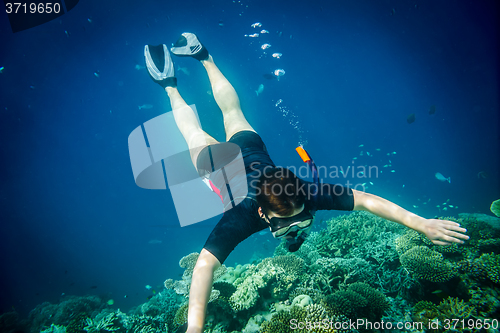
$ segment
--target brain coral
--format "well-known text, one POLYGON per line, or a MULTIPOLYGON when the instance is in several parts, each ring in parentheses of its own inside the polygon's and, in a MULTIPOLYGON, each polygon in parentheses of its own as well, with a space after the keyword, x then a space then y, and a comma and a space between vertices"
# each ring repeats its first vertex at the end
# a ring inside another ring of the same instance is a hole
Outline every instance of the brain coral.
POLYGON ((415 246, 408 250, 400 256, 400 262, 414 277, 433 282, 445 282, 456 276, 452 265, 448 261, 444 260, 442 254, 432 250, 425 246, 415 246))

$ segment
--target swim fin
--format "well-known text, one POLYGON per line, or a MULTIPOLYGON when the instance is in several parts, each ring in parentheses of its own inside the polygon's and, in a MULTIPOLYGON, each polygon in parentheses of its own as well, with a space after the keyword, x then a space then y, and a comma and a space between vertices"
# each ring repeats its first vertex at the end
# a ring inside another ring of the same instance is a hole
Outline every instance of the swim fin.
POLYGON ((164 88, 168 86, 175 87, 177 86, 177 81, 175 75, 173 63, 168 49, 165 44, 161 44, 156 46, 150 45, 145 45, 144 53, 145 57, 145 61, 147 69, 150 76, 153 80, 164 88))
POLYGON ((209 55, 208 51, 199 40, 195 34, 191 33, 183 33, 171 49, 172 53, 178 56, 182 56, 186 57, 189 56, 201 61, 207 59, 209 55))

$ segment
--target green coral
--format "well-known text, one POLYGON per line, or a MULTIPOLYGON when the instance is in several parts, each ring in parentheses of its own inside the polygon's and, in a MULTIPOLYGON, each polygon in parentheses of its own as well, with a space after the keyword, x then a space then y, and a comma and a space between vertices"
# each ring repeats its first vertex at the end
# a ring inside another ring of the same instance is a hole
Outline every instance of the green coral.
POLYGON ((464 300, 460 300, 455 297, 449 297, 442 301, 436 308, 442 313, 444 318, 458 318, 466 320, 472 318, 476 317, 476 309, 472 306, 471 306, 464 302, 464 300))
POLYGON ((500 217, 500 199, 497 200, 492 202, 491 206, 490 207, 490 211, 498 217, 500 217))
POLYGON ((412 313, 412 319, 416 322, 422 323, 425 327, 429 327, 430 322, 437 322, 439 326, 439 331, 446 331, 447 325, 449 328, 449 320, 454 319, 465 320, 477 318, 477 312, 475 307, 468 304, 463 300, 453 297, 449 297, 441 301, 437 306, 433 302, 423 301, 418 302, 414 307, 412 313))
POLYGON ((101 310, 106 306, 98 296, 85 296, 81 297, 75 296, 65 296, 61 302, 57 304, 53 304, 46 302, 40 304, 31 311, 29 315, 29 321, 32 331, 38 332, 51 326, 51 324, 62 326, 68 326, 78 314, 84 314, 87 318, 93 313, 101 310))
POLYGON ((276 313, 272 316, 271 320, 264 322, 261 326, 259 332, 262 333, 288 333, 291 331, 290 324, 292 320, 295 320, 303 322, 307 314, 306 310, 299 307, 294 307, 289 310, 283 310, 276 313))
POLYGON ((397 255, 386 250, 385 246, 393 247, 393 241, 392 237, 402 229, 400 225, 383 219, 367 212, 359 211, 332 219, 327 221, 327 229, 320 232, 316 244, 318 251, 322 256, 329 257, 341 256, 347 258, 351 258, 351 250, 357 249, 364 257, 369 256, 381 261, 389 261, 392 259, 396 259, 397 255), (382 245, 374 248, 374 244, 382 245))
POLYGON ((375 321, 380 319, 389 307, 389 304, 384 294, 365 283, 352 283, 346 290, 337 291, 333 294, 326 297, 326 303, 331 312, 331 313, 345 316, 354 320, 358 318, 366 318, 371 321, 375 321))
POLYGON ((493 283, 500 284, 500 254, 496 255, 492 253, 488 254, 484 253, 486 254, 482 254, 478 261, 483 267, 485 271, 487 276, 493 283))
POLYGON ((401 263, 411 274, 417 278, 433 282, 446 282, 455 276, 455 273, 452 264, 445 260, 442 254, 432 250, 425 246, 415 246, 405 252, 400 258, 401 263))
POLYGON ((360 282, 349 285, 348 289, 357 293, 362 296, 366 299, 368 304, 367 311, 365 315, 369 320, 374 321, 378 320, 382 317, 386 310, 388 310, 390 306, 384 294, 378 290, 365 283, 360 282))
POLYGON ((41 333, 66 333, 66 327, 64 326, 60 326, 52 324, 50 324, 52 325, 48 328, 40 332, 41 333))
POLYGON ((234 311, 239 311, 246 310, 254 306, 260 296, 259 291, 267 286, 274 299, 282 299, 286 297, 293 288, 296 282, 303 271, 303 259, 297 257, 292 255, 280 256, 272 258, 266 258, 256 265, 251 265, 247 266, 247 270, 238 278, 234 282, 236 290, 229 299, 230 304, 234 311))
POLYGON ((218 290, 219 290, 220 296, 219 294, 219 299, 227 300, 228 301, 229 299, 236 290, 236 287, 230 283, 224 282, 225 281, 221 281, 219 282, 215 282, 213 285, 213 289, 218 290))
POLYGON ((174 318, 174 326, 178 327, 183 325, 183 324, 187 322, 188 316, 189 303, 187 302, 180 306, 180 307, 177 311, 174 318))
POLYGON ((410 249, 416 246, 423 245, 422 237, 419 233, 412 229, 408 229, 406 232, 395 240, 396 249, 399 255, 403 254, 410 249))
POLYGON ((420 301, 413 307, 412 314, 412 318, 414 322, 421 323, 426 327, 429 327, 429 323, 440 316, 440 313, 437 306, 433 303, 428 301, 420 301))
POLYGON ((344 315, 349 318, 354 319, 362 313, 362 309, 368 305, 367 300, 361 295, 351 290, 346 290, 344 291, 338 291, 331 295, 327 296, 325 301, 327 305, 332 311, 332 313, 344 315))
POLYGON ((271 320, 263 323, 259 331, 261 333, 288 333, 292 332, 301 333, 308 333, 312 332, 317 333, 332 333, 337 331, 329 324, 334 321, 329 317, 325 308, 317 304, 311 304, 304 308, 299 306, 293 306, 286 310, 279 311, 272 316, 271 320))
POLYGON ((116 313, 112 312, 113 313, 104 313, 93 318, 87 318, 85 321, 86 325, 84 328, 85 331, 91 333, 110 332, 117 331, 121 329, 121 325, 118 317, 116 313))

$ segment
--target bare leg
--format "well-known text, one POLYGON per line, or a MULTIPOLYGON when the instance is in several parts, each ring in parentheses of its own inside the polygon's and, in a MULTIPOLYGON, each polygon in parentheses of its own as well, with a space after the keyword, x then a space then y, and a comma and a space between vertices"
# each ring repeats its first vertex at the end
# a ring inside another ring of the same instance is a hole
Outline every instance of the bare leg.
POLYGON ((176 87, 166 87, 166 91, 169 97, 174 116, 177 126, 185 139, 190 150, 191 159, 196 169, 196 164, 197 158, 201 150, 208 145, 215 144, 219 142, 203 131, 193 110, 189 107, 180 94, 176 87))
POLYGON ((256 132, 250 125, 244 116, 240 106, 239 98, 234 88, 220 71, 214 62, 212 56, 209 56, 207 60, 201 61, 207 71, 212 88, 214 97, 223 114, 224 125, 226 134, 226 140, 228 140, 235 134, 240 131, 246 130, 256 132))

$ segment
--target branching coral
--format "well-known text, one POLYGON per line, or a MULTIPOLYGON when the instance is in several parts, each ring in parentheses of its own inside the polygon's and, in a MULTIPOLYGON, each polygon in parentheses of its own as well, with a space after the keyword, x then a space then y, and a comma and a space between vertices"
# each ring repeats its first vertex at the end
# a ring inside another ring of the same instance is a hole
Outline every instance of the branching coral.
POLYGON ((111 332, 120 330, 121 326, 119 322, 119 319, 116 313, 112 312, 107 314, 103 316, 96 316, 96 318, 87 318, 85 322, 86 322, 86 326, 84 328, 85 331, 90 333, 111 332))
POLYGON ((61 326, 68 326, 79 314, 83 314, 86 316, 90 316, 94 311, 99 311, 106 306, 98 296, 86 296, 82 297, 72 296, 67 296, 58 304, 53 304, 46 302, 39 305, 29 313, 29 320, 32 331, 40 331, 47 328, 53 324, 61 326))
MULTIPOLYGON (((165 288, 175 290, 176 293, 183 296, 188 297, 190 289, 192 276, 194 268, 196 264, 199 254, 197 253, 192 253, 184 257, 179 261, 179 266, 186 269, 183 273, 182 279, 177 281, 170 279, 165 280, 164 284, 165 288)), ((227 269, 225 265, 221 265, 214 273, 214 282, 226 273, 227 269)), ((218 294, 212 290, 211 297, 211 301, 217 298, 218 294)))

